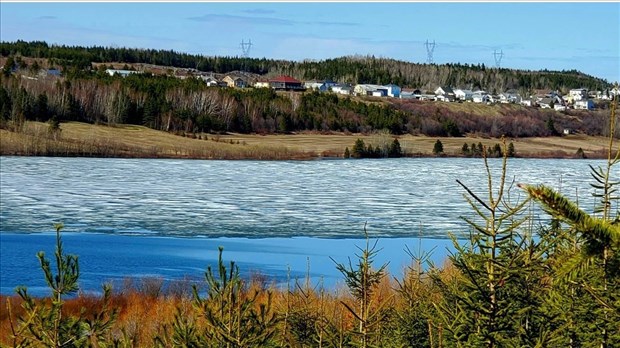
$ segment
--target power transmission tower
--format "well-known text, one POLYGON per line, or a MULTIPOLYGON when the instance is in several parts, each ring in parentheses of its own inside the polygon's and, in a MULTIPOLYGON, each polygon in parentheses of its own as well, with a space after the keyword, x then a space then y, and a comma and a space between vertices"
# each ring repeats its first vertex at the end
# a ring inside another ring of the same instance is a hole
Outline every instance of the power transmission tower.
POLYGON ((252 46, 253 45, 250 38, 246 43, 242 38, 242 41, 240 45, 242 52, 242 56, 244 59, 242 70, 246 70, 247 68, 247 58, 249 58, 249 53, 252 46))
POLYGON ((426 39, 425 45, 427 52, 427 62, 430 64, 434 63, 433 62, 433 53, 436 45, 434 39, 432 43, 427 40, 426 39))
POLYGON ((497 68, 500 68, 501 62, 502 59, 504 55, 503 50, 500 50, 499 52, 496 50, 494 50, 494 53, 493 53, 495 61, 495 64, 497 68))

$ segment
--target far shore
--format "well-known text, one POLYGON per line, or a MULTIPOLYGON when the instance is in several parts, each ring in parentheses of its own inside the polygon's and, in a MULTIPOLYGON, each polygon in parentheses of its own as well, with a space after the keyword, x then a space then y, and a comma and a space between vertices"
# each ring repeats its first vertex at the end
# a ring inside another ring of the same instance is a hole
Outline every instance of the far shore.
MULTIPOLYGON (((241 134, 169 133, 134 125, 106 126, 75 122, 61 123, 59 134, 50 134, 45 123, 27 122, 19 133, 0 128, 0 156, 44 156, 134 158, 204 159, 241 160, 303 160, 344 158, 345 148, 351 149, 358 138, 376 147, 391 143, 394 138, 398 139, 405 157, 467 157, 462 150, 465 143, 469 147, 480 143, 488 148, 501 143, 502 139, 468 135, 464 137, 436 137, 406 134, 397 136, 385 133, 363 134, 329 132, 325 133, 311 132, 284 134, 241 134), (442 141, 444 152, 438 156, 432 152, 436 140, 442 141)), ((580 148, 586 158, 606 158, 609 139, 605 137, 597 137, 578 134, 572 134, 555 137, 507 138, 506 143, 513 143, 517 158, 584 158, 578 154, 580 148)))

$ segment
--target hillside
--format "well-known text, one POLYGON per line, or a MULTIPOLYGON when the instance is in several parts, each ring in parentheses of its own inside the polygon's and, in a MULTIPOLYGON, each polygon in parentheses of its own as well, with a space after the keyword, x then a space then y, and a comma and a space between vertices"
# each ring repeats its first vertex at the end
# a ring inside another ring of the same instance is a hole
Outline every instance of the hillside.
POLYGON ((330 79, 345 83, 363 83, 386 84, 391 83, 410 88, 433 89, 440 85, 445 85, 472 89, 481 88, 494 93, 498 93, 507 89, 517 89, 523 92, 537 89, 566 90, 583 87, 593 90, 603 90, 611 86, 607 81, 575 71, 534 71, 490 68, 484 65, 454 64, 424 64, 370 56, 353 56, 322 60, 300 62, 259 58, 224 57, 195 55, 167 50, 128 48, 66 46, 50 45, 45 42, 37 41, 0 42, 0 57, 18 56, 49 59, 52 65, 66 68, 89 69, 92 63, 107 63, 111 62, 132 64, 141 63, 180 68, 194 69, 205 72, 222 73, 238 70, 260 75, 271 76, 286 74, 302 80, 319 79, 330 79))

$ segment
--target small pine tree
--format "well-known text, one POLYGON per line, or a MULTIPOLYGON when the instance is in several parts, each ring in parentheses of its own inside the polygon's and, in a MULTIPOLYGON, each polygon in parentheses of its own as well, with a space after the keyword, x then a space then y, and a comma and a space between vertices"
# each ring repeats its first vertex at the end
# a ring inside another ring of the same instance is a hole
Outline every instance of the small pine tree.
POLYGON ((391 143, 388 156, 394 158, 402 157, 402 150, 399 142, 398 139, 395 138, 393 142, 391 143))
POLYGON ((576 152, 575 157, 581 159, 585 159, 586 157, 584 150, 580 147, 576 152))
POLYGON ((507 149, 507 156, 510 157, 515 157, 516 155, 516 153, 514 145, 512 142, 510 142, 507 149))
POLYGON ((381 309, 382 303, 373 306, 371 297, 376 287, 381 281, 385 274, 385 270, 388 264, 384 264, 377 269, 373 269, 374 258, 380 250, 376 250, 377 240, 371 248, 366 226, 364 226, 364 231, 366 239, 366 245, 364 249, 357 247, 361 251, 361 255, 356 255, 358 259, 357 265, 354 267, 350 259, 348 266, 334 261, 338 270, 342 273, 345 278, 345 282, 350 292, 357 301, 357 310, 345 302, 341 302, 345 307, 359 322, 358 330, 359 340, 359 346, 365 348, 371 344, 371 338, 377 330, 377 326, 383 321, 384 315, 381 309))
MULTIPOLYGON (((65 296, 78 292, 79 265, 77 256, 64 254, 60 233, 63 224, 56 224, 56 244, 55 259, 56 271, 52 270, 51 261, 45 258, 45 253, 41 251, 37 254, 47 285, 51 291, 51 301, 39 301, 32 298, 25 287, 21 286, 15 290, 23 302, 24 315, 18 318, 19 325, 15 327, 12 321, 10 322, 13 342, 13 346, 18 347, 34 346, 53 347, 62 347, 99 346, 104 343, 106 335, 110 330, 117 316, 117 310, 109 308, 111 288, 108 284, 103 287, 103 308, 91 318, 86 318, 83 312, 77 317, 68 315, 63 310, 65 296)), ((12 310, 9 306, 9 318, 12 310)))
POLYGON ((469 147, 467 143, 464 143, 462 147, 462 154, 466 156, 470 155, 470 152, 469 147))
POLYGON ((351 157, 351 155, 348 147, 346 147, 344 153, 344 158, 347 159, 351 157))
POLYGON ((444 151, 442 142, 438 139, 434 145, 433 150, 433 154, 438 155, 443 154, 444 151))
POLYGON ((364 142, 362 139, 358 138, 355 143, 352 149, 351 153, 351 157, 356 158, 362 158, 366 156, 366 147, 364 142))
POLYGON ((201 297, 196 286, 193 287, 194 304, 204 318, 207 329, 205 335, 208 342, 208 346, 227 347, 267 346, 274 336, 279 319, 272 309, 271 305, 272 293, 268 291, 264 295, 257 290, 251 294, 245 287, 244 282, 240 276, 238 267, 232 261, 227 271, 222 258, 223 248, 220 246, 217 270, 217 276, 209 265, 205 274, 208 289, 206 298, 201 297), (267 298, 266 303, 258 303, 259 296, 267 298))

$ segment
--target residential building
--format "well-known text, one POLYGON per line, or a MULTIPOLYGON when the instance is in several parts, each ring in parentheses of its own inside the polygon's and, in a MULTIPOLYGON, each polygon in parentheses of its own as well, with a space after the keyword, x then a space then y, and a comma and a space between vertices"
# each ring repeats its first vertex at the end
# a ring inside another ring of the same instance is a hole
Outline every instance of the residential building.
POLYGON ((471 90, 463 89, 458 89, 454 90, 455 97, 457 100, 466 101, 471 101, 473 98, 473 93, 471 90))
POLYGON ((447 101, 455 101, 456 97, 454 92, 451 87, 443 86, 436 88, 435 93, 436 97, 435 98, 436 100, 447 101))
POLYGON ((353 92, 352 91, 351 85, 347 84, 337 84, 330 88, 332 88, 332 92, 339 94, 348 95, 349 95, 353 92))
POLYGON ((282 75, 270 80, 269 82, 271 87, 276 90, 297 90, 301 91, 305 90, 304 86, 303 86, 302 82, 289 76, 282 75))
POLYGON ((579 88, 577 89, 571 89, 569 92, 569 96, 573 102, 587 99, 588 97, 588 90, 584 88, 579 88))
POLYGON ((472 101, 475 103, 488 103, 493 101, 492 97, 487 93, 484 91, 476 91, 478 92, 474 92, 472 96, 472 101))
POLYGON ((575 101, 574 106, 575 109, 581 109, 590 110, 594 109, 594 103, 591 99, 588 99, 584 100, 579 100, 575 101))
POLYGON ((394 84, 388 84, 390 85, 383 86, 387 91, 387 96, 393 97, 397 98, 400 97, 401 92, 401 88, 398 86, 394 84))
POLYGON ((221 80, 226 83, 228 87, 239 88, 244 88, 247 86, 247 82, 242 78, 238 76, 231 75, 227 75, 221 80))
POLYGON ((127 77, 131 74, 141 73, 139 71, 129 70, 110 69, 106 69, 106 74, 107 72, 110 76, 119 75, 123 77, 127 77))

